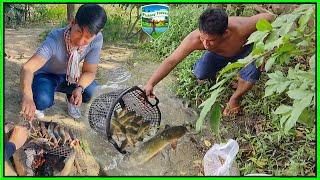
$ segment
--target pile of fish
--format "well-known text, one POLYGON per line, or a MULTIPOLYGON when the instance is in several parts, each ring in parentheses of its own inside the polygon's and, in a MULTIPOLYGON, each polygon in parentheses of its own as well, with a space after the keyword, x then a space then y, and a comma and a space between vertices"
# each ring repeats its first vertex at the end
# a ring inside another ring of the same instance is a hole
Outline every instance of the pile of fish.
POLYGON ((122 110, 118 112, 116 111, 114 112, 114 116, 111 120, 111 132, 114 136, 117 141, 121 144, 120 148, 122 150, 126 149, 130 147, 135 147, 138 141, 142 142, 148 133, 151 127, 149 121, 143 121, 143 120, 142 116, 138 116, 134 111, 128 111, 127 107, 122 109, 122 110))
POLYGON ((54 148, 61 147, 65 147, 67 146, 72 148, 73 147, 77 145, 79 145, 79 139, 75 138, 72 131, 66 127, 64 127, 55 122, 49 122, 40 121, 33 123, 33 125, 30 136, 34 139, 37 139, 37 141, 42 141, 43 143, 47 143, 50 147, 54 148))

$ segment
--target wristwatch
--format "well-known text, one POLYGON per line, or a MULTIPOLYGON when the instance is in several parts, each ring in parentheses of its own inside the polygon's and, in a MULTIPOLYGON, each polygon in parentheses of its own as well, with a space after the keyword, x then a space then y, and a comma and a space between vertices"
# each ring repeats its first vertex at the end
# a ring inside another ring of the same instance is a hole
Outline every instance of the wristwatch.
POLYGON ((79 87, 81 88, 81 92, 83 95, 84 90, 83 86, 82 86, 78 84, 76 88, 80 88, 79 87))

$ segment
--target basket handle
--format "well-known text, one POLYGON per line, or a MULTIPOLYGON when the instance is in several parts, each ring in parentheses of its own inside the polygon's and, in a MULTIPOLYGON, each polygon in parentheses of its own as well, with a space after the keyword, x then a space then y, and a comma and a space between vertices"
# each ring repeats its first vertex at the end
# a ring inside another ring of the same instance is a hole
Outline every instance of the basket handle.
POLYGON ((121 149, 118 145, 112 138, 109 134, 108 136, 108 140, 118 151, 119 152, 122 154, 126 154, 127 152, 126 151, 121 149))

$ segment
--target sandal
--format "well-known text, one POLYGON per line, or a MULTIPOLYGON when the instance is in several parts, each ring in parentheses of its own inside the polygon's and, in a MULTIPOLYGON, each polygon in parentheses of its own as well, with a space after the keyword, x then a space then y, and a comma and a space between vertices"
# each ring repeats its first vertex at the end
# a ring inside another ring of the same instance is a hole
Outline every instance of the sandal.
POLYGON ((230 106, 227 102, 227 105, 225 109, 223 111, 223 116, 227 117, 232 116, 236 116, 240 114, 241 110, 240 106, 235 107, 231 108, 230 107, 230 106))

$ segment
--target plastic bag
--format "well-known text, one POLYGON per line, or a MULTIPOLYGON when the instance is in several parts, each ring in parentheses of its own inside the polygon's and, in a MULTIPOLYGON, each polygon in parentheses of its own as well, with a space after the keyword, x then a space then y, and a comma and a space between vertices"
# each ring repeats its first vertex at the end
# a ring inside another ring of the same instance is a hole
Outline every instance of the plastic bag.
POLYGON ((237 142, 233 139, 229 139, 227 143, 228 144, 215 144, 208 150, 203 159, 204 171, 205 176, 239 176, 239 172, 235 158, 239 150, 239 146, 237 142))

